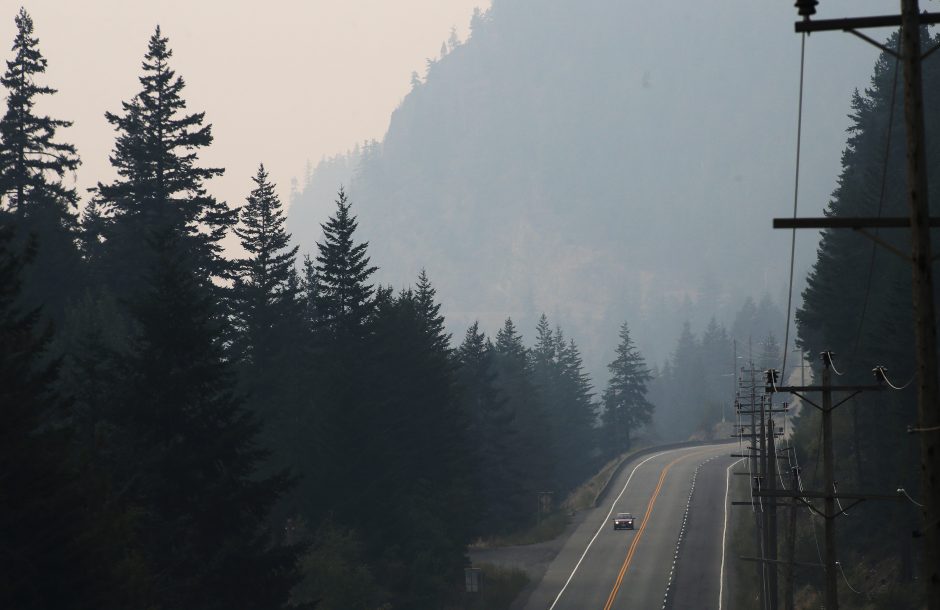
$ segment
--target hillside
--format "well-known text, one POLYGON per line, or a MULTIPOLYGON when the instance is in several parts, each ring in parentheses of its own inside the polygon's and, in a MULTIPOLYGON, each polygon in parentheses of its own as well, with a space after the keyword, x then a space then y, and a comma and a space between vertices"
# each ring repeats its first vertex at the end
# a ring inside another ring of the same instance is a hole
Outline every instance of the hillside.
MULTIPOLYGON (((795 78, 781 82, 780 73, 795 74, 798 66, 787 11, 726 1, 703 7, 648 5, 638 20, 631 4, 609 0, 496 0, 489 11, 474 16, 470 38, 432 61, 393 115, 385 138, 319 164, 291 205, 290 226, 303 251, 312 249, 322 220, 340 183, 345 183, 383 281, 397 287, 409 285, 423 266, 438 287, 453 332, 460 333, 474 318, 492 330, 509 314, 529 334, 542 310, 581 342, 592 372, 602 371, 602 360, 610 353, 618 324, 627 318, 636 329, 637 343, 653 362, 662 361, 687 318, 698 332, 713 314, 727 324, 746 296, 769 293, 778 304, 785 301, 789 237, 770 231, 770 217, 787 214, 792 202, 795 78), (650 26, 669 23, 670 35, 650 26)), ((809 190, 824 195, 830 190, 838 156, 830 155, 826 178, 810 182, 809 190)), ((831 121, 814 135, 838 147, 844 136, 840 123, 831 121)), ((839 104, 846 106, 850 88, 838 93, 839 104)))

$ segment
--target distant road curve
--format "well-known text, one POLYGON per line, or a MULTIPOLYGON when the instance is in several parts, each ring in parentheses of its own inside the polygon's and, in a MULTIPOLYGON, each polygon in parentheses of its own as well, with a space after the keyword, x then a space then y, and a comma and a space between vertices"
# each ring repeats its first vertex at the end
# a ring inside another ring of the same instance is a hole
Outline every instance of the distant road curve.
POLYGON ((600 506, 588 510, 547 569, 544 576, 525 602, 525 610, 571 610, 656 609, 663 607, 666 590, 669 583, 669 608, 677 610, 718 608, 725 493, 726 470, 736 459, 728 456, 738 445, 733 443, 687 447, 635 457, 621 469, 600 506), (611 519, 616 512, 631 512, 636 519, 636 529, 613 531, 611 519), (680 555, 676 558, 676 547, 688 504, 689 514, 680 555), (697 468, 695 491, 690 501, 691 481, 697 468))

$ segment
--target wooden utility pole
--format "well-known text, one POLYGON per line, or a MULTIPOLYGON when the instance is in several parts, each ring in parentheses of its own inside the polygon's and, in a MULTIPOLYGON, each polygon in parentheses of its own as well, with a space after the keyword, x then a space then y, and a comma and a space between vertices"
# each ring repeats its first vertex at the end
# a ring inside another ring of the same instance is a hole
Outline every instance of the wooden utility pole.
MULTIPOLYGON (((799 504, 797 498, 793 497, 791 501, 789 515, 789 524, 787 536, 787 561, 785 567, 784 577, 785 585, 785 610, 794 610, 794 569, 795 551, 796 523, 797 511, 799 504)), ((799 486, 798 471, 797 467, 791 467, 791 491, 796 492, 799 490, 799 486)))
MULTIPOLYGON (((770 610, 778 610, 777 526, 777 508, 778 502, 777 498, 773 498, 768 504, 766 522, 768 534, 768 550, 766 554, 772 568, 769 572, 768 592, 770 610)), ((775 493, 777 489, 777 461, 775 439, 775 430, 772 416, 768 416, 766 436, 766 478, 768 483, 767 488, 770 493, 775 493)))
POLYGON ((835 513, 832 432, 832 399, 831 376, 831 356, 829 352, 823 352, 824 367, 822 373, 822 415, 824 494, 825 532, 825 573, 826 579, 825 594, 826 610, 838 610, 838 598, 836 564, 835 533, 835 513))
POLYGON ((940 518, 940 406, 938 378, 935 310, 933 297, 932 260, 930 233, 921 69, 920 14, 917 0, 901 0, 902 32, 901 48, 904 71, 905 122, 907 137, 907 181, 912 230, 913 294, 919 388, 918 397, 918 426, 921 430, 921 473, 925 542, 924 575, 929 610, 940 610, 940 529, 935 525, 940 518))
POLYGON ((840 30, 851 33, 898 57, 903 62, 907 166, 907 195, 910 211, 910 218, 854 218, 774 219, 774 228, 852 228, 912 263, 912 287, 916 342, 918 393, 918 423, 910 431, 920 435, 923 534, 925 538, 923 573, 928 610, 940 610, 940 384, 938 380, 937 335, 931 263, 932 255, 929 228, 938 225, 938 219, 929 216, 921 68, 923 58, 938 48, 922 53, 920 35, 922 27, 940 22, 940 13, 920 12, 918 0, 900 0, 901 14, 842 19, 812 20, 817 0, 795 0, 801 19, 794 26, 798 33, 840 30), (911 227, 911 251, 910 256, 864 231, 869 228, 903 227, 911 227), (900 53, 895 53, 857 30, 878 27, 901 27, 900 53))
MULTIPOLYGON (((815 491, 801 490, 796 482, 787 490, 768 489, 758 494, 764 497, 777 499, 786 498, 801 502, 825 519, 824 543, 825 547, 825 606, 827 610, 838 610, 838 563, 836 558, 835 519, 857 503, 871 499, 885 499, 898 500, 898 494, 865 494, 836 492, 834 484, 834 472, 832 434, 832 412, 863 391, 879 391, 883 389, 883 385, 849 385, 833 387, 831 382, 832 364, 832 352, 823 352, 822 386, 770 386, 767 392, 788 392, 800 397, 804 405, 810 405, 822 413, 822 449, 824 489, 815 491), (822 396, 821 406, 804 395, 808 392, 820 392, 822 396), (849 392, 848 396, 834 405, 832 395, 834 391, 849 392), (851 501, 849 505, 836 510, 836 499, 851 501), (823 500, 824 507, 821 511, 811 503, 811 499, 823 500)), ((882 380, 883 369, 876 367, 875 371, 876 378, 882 380)), ((768 370, 768 379, 775 378, 775 372, 768 370)), ((792 603, 792 593, 788 593, 788 603, 792 603)), ((788 563, 793 564, 792 558, 788 563)))

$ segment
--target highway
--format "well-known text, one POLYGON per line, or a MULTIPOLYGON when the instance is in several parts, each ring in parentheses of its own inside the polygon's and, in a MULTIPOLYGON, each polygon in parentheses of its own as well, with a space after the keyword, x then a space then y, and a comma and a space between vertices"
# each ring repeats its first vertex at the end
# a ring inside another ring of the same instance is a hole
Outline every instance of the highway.
POLYGON ((641 456, 627 463, 612 482, 603 501, 582 518, 524 605, 526 610, 569 610, 658 609, 665 607, 677 610, 718 608, 726 475, 727 468, 737 460, 728 456, 738 447, 736 443, 669 450, 641 456), (611 520, 617 512, 631 512, 635 518, 635 530, 614 530, 611 520), (677 544, 686 518, 687 522, 677 561, 677 544))

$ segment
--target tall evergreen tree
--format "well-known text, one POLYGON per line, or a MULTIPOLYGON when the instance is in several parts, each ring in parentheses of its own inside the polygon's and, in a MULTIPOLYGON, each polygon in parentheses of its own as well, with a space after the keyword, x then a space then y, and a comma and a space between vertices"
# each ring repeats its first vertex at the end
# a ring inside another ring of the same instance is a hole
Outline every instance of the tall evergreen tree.
POLYGON ((578 348, 572 340, 567 342, 561 329, 551 330, 546 316, 542 314, 536 327, 536 343, 529 352, 533 381, 550 424, 551 434, 551 445, 556 453, 557 471, 559 490, 566 490, 578 484, 594 463, 596 444, 594 421, 596 416, 590 379, 583 370, 583 363, 578 348))
MULTIPOLYGON (((312 373, 315 377, 313 403, 316 409, 314 445, 303 466, 306 479, 304 486, 308 515, 321 516, 335 499, 323 496, 318 490, 327 489, 339 490, 341 502, 348 503, 358 492, 358 482, 352 477, 359 465, 358 452, 362 444, 361 427, 369 424, 368 384, 375 371, 375 355, 370 344, 371 324, 375 314, 377 297, 375 288, 368 281, 377 268, 370 266, 366 243, 355 244, 356 218, 352 214, 344 191, 340 189, 336 202, 337 210, 323 225, 323 239, 317 244, 318 251, 312 277, 307 282, 315 291, 313 308, 315 312, 312 352, 312 373)), ((386 292, 382 298, 392 298, 386 292)))
POLYGON ((16 222, 21 241, 31 238, 37 241, 37 252, 21 296, 30 307, 42 305, 49 314, 61 321, 65 300, 75 295, 81 285, 79 256, 75 246, 77 228, 77 216, 73 209, 79 199, 75 190, 63 182, 67 174, 76 170, 80 162, 74 146, 57 140, 57 130, 71 126, 71 122, 36 113, 36 107, 43 97, 55 94, 57 90, 37 83, 38 78, 46 71, 47 61, 40 53, 32 19, 23 7, 15 19, 17 31, 12 48, 14 57, 6 62, 6 70, 0 80, 7 93, 5 112, 0 120, 0 219, 16 222))
POLYGON ((120 393, 125 407, 114 412, 113 420, 120 432, 114 439, 112 470, 122 503, 139 514, 135 527, 141 554, 153 577, 153 591, 160 606, 182 608, 276 608, 284 606, 295 576, 296 547, 273 546, 273 535, 263 524, 269 510, 290 482, 283 475, 260 479, 256 474, 267 454, 257 446, 258 424, 236 397, 230 365, 225 358, 213 293, 203 278, 194 273, 186 238, 167 230, 154 238, 154 265, 143 274, 149 288, 132 303, 131 309, 137 332, 129 357, 125 358, 120 393))
POLYGON ((637 427, 651 422, 654 407, 646 398, 648 384, 652 378, 644 360, 632 341, 626 321, 621 327, 619 335, 620 342, 616 350, 616 357, 608 366, 611 376, 603 398, 604 402, 603 420, 608 452, 614 454, 628 450, 631 446, 631 434, 637 427))
POLYGON ((274 472, 288 467, 297 459, 300 448, 298 436, 308 404, 301 381, 306 371, 303 357, 302 314, 298 299, 300 287, 295 268, 297 246, 289 247, 290 237, 284 227, 284 215, 279 198, 264 166, 260 165, 253 179, 255 184, 239 214, 240 222, 234 229, 247 256, 236 261, 232 299, 233 328, 230 352, 237 365, 238 379, 248 407, 263 423, 262 442, 273 453, 269 465, 274 472))
POLYGON ((465 544, 469 541, 472 523, 451 518, 463 510, 468 499, 469 465, 464 433, 466 425, 457 397, 453 363, 430 281, 422 272, 418 294, 408 290, 390 299, 386 290, 379 293, 371 340, 375 366, 366 403, 367 419, 359 424, 360 445, 355 459, 363 467, 356 478, 371 482, 364 487, 366 496, 355 512, 371 548, 379 559, 379 579, 394 596, 398 606, 412 608, 436 608, 462 570, 465 544), (377 504, 384 504, 382 522, 373 525, 370 518, 377 504))
POLYGON ((595 425, 597 413, 591 381, 584 369, 581 354, 574 340, 570 339, 565 343, 560 329, 556 329, 558 367, 562 382, 560 395, 556 399, 561 404, 555 419, 555 446, 558 453, 558 473, 563 489, 569 489, 579 484, 589 473, 596 460, 597 443, 595 425))
POLYGON ((527 474, 526 480, 522 482, 524 491, 534 498, 537 491, 554 490, 558 484, 556 464, 557 455, 553 436, 551 421, 533 379, 527 351, 513 321, 509 317, 497 333, 494 350, 497 375, 496 384, 507 398, 507 405, 514 416, 519 434, 519 463, 527 474))
POLYGON ((732 362, 733 356, 733 349, 732 342, 724 326, 719 324, 713 316, 702 336, 701 345, 702 364, 705 376, 704 380, 705 388, 705 401, 711 406, 715 406, 717 412, 731 404, 737 385, 737 377, 735 373, 736 364, 732 362))
POLYGON ((457 350, 458 372, 463 407, 469 422, 468 432, 475 468, 475 487, 477 499, 469 513, 475 516, 475 535, 483 535, 506 532, 524 520, 526 507, 530 506, 519 483, 524 466, 518 462, 519 440, 513 413, 509 410, 506 398, 496 385, 495 355, 478 323, 474 322, 467 330, 463 341, 457 350))
POLYGON ((368 241, 356 245, 352 239, 358 225, 356 218, 350 214, 351 203, 347 199, 345 192, 341 187, 336 200, 337 212, 323 226, 324 236, 318 247, 316 274, 318 282, 318 323, 336 337, 349 338, 361 337, 372 310, 371 303, 374 287, 367 281, 378 268, 371 266, 367 255, 368 241))
POLYGON ((108 530, 95 520, 93 512, 111 516, 83 482, 71 454, 68 403, 56 392, 58 362, 48 363, 49 333, 39 332, 39 310, 23 311, 19 306, 24 263, 10 227, 0 227, 0 414, 4 422, 0 429, 0 574, 0 607, 28 609, 83 609, 120 607, 115 601, 127 592, 118 575, 117 547, 108 548, 108 530))
POLYGON ((702 358, 701 342, 692 330, 689 322, 685 322, 681 333, 671 357, 671 374, 674 381, 668 389, 669 401, 660 405, 655 414, 658 430, 668 438, 679 440, 685 440, 706 422, 707 406, 704 402, 706 396, 702 389, 702 382, 706 376, 702 358))
POLYGON ((222 255, 222 239, 236 219, 234 212, 206 192, 206 181, 223 174, 224 169, 201 167, 198 163, 199 151, 212 144, 211 125, 204 125, 204 112, 187 114, 183 97, 184 81, 170 68, 171 50, 158 25, 149 42, 142 66, 141 91, 122 105, 122 112, 104 115, 118 133, 110 160, 119 176, 114 182, 97 185, 97 200, 105 212, 102 232, 107 244, 105 260, 99 276, 119 295, 132 295, 141 287, 140 270, 151 268, 155 254, 153 240, 169 228, 181 236, 180 246, 188 253, 187 260, 202 279, 227 276, 228 266, 222 255))
POLYGON ((291 285, 298 246, 290 247, 290 236, 284 228, 284 216, 280 201, 262 164, 253 178, 256 186, 248 196, 246 205, 239 211, 240 223, 234 230, 248 256, 236 262, 236 283, 233 297, 239 334, 237 358, 265 370, 272 366, 275 353, 288 339, 284 332, 288 316, 294 309, 296 294, 291 285))

